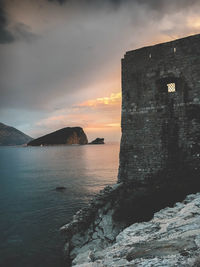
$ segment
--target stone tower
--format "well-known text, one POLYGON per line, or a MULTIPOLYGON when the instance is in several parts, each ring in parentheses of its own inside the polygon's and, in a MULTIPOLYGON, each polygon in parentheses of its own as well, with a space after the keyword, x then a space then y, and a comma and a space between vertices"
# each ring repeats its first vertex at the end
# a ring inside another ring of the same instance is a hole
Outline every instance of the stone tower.
POLYGON ((130 181, 142 183, 143 185, 159 177, 177 179, 184 179, 188 174, 191 178, 199 176, 200 164, 200 35, 195 35, 189 37, 153 46, 146 47, 132 51, 126 53, 122 61, 122 134, 120 154, 120 165, 118 178, 119 182, 125 182, 130 181))

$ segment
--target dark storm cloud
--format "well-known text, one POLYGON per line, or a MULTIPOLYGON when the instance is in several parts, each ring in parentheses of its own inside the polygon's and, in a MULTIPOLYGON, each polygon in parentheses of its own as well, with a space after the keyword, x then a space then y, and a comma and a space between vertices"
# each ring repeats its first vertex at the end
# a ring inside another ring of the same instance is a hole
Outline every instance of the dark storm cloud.
POLYGON ((88 4, 93 5, 106 4, 110 4, 114 6, 118 6, 122 4, 124 2, 129 2, 132 0, 47 0, 50 2, 56 2, 60 4, 63 4, 69 2, 67 3, 72 2, 74 2, 88 4))
POLYGON ((57 3, 62 4, 68 1, 66 0, 48 0, 48 2, 59 2, 57 3))
POLYGON ((17 23, 13 26, 12 31, 13 35, 15 38, 15 40, 23 40, 27 42, 30 42, 35 40, 40 37, 36 34, 31 31, 31 27, 28 26, 28 25, 21 23, 17 23))
POLYGON ((196 4, 200 0, 48 0, 46 1, 52 2, 56 2, 60 4, 76 2, 76 3, 83 4, 94 5, 92 6, 98 5, 99 7, 100 3, 102 6, 109 5, 115 7, 119 7, 123 5, 131 5, 135 3, 139 5, 145 5, 152 9, 157 10, 166 10, 172 7, 179 9, 185 8, 192 5, 196 4))
POLYGON ((22 23, 16 23, 11 27, 9 27, 9 18, 7 14, 5 9, 5 5, 6 1, 5 0, 1 2, 0 3, 0 44, 6 44, 11 43, 18 40, 23 40, 29 42, 34 40, 39 37, 36 34, 32 33, 31 29, 29 26, 22 23))
MULTIPOLYGON (((159 10, 165 8, 170 7, 172 6, 177 8, 181 8, 181 9, 194 4, 198 3, 198 0, 133 0, 133 1, 138 3, 139 4, 146 5, 153 9, 159 10)), ((126 0, 129 1, 130 3, 130 0, 126 0)))
MULTIPOLYGON (((107 95, 109 85, 105 82, 102 86, 98 87, 101 82, 109 79, 113 72, 120 69, 120 59, 126 51, 161 40, 156 37, 171 36, 180 37, 191 33, 193 31, 186 24, 186 18, 189 12, 199 14, 199 1, 195 0, 69 0, 25 0, 5 0, 6 6, 0 5, 0 41, 1 45, 0 54, 1 63, 0 68, 0 109, 13 108, 18 109, 23 108, 27 110, 51 110, 72 104, 79 101, 81 102, 97 96, 107 95)), ((120 85, 116 90, 120 90, 120 85)))
POLYGON ((15 39, 13 35, 8 31, 7 26, 7 18, 6 13, 4 9, 4 6, 2 2, 0 2, 0 44, 4 44, 13 42, 15 39))

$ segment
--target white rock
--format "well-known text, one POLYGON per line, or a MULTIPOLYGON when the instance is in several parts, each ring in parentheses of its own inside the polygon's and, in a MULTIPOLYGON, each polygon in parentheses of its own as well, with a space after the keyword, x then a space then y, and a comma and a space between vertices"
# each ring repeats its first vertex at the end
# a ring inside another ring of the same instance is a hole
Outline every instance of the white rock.
MULTIPOLYGON (((139 223, 134 224, 124 230, 118 235, 114 244, 100 251, 94 249, 91 256, 89 251, 83 252, 85 253, 76 257, 73 262, 73 266, 80 267, 111 267, 119 266, 158 267, 173 267, 178 266, 183 267, 200 266, 200 193, 188 196, 183 203, 178 203, 172 208, 166 208, 155 214, 153 219, 149 222, 139 223)), ((106 225, 106 232, 111 228, 111 222, 109 217, 105 217, 102 225, 106 225)), ((108 232, 105 234, 109 236, 108 232)))

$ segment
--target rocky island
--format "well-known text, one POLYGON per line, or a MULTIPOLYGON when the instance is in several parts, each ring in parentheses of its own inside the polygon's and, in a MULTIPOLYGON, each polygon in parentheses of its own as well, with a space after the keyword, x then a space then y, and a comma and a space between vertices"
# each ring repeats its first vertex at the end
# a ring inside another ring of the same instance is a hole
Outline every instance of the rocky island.
POLYGON ((200 34, 189 37, 127 52, 122 60, 122 136, 120 150, 120 161, 118 177, 118 183, 101 191, 86 207, 75 214, 71 223, 63 226, 61 230, 66 239, 64 251, 69 264, 82 267, 109 266, 156 266, 161 267, 188 266, 200 266, 199 254, 200 250, 200 222, 199 218, 200 198, 200 181, 199 177, 200 167, 200 85, 199 80, 200 70, 199 66, 200 58, 200 34), (187 195, 197 193, 196 195, 187 195))
POLYGON ((32 140, 32 139, 34 139, 27 135, 15 128, 4 124, 2 123, 0 123, 0 146, 6 146, 19 145, 23 145, 32 140))
POLYGON ((88 140, 86 135, 81 127, 67 127, 56 131, 43 136, 33 140, 26 145, 31 146, 40 146, 55 145, 59 145, 63 144, 67 145, 71 145, 75 144, 84 145, 88 143, 88 140))
POLYGON ((88 144, 91 144, 89 145, 98 144, 106 144, 104 142, 104 138, 97 138, 88 144))

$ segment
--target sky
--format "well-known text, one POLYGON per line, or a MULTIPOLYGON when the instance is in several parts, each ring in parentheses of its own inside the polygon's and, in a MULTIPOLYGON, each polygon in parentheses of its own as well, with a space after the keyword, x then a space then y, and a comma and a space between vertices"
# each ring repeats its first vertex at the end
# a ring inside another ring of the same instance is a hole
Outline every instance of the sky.
POLYGON ((169 41, 189 35, 200 33, 200 1, 196 0, 4 0, 0 0, 0 122, 13 126, 35 138, 64 127, 82 126, 87 135, 89 140, 99 137, 104 137, 106 141, 120 141, 121 131, 120 127, 121 105, 121 59, 127 51, 161 42, 169 41))

